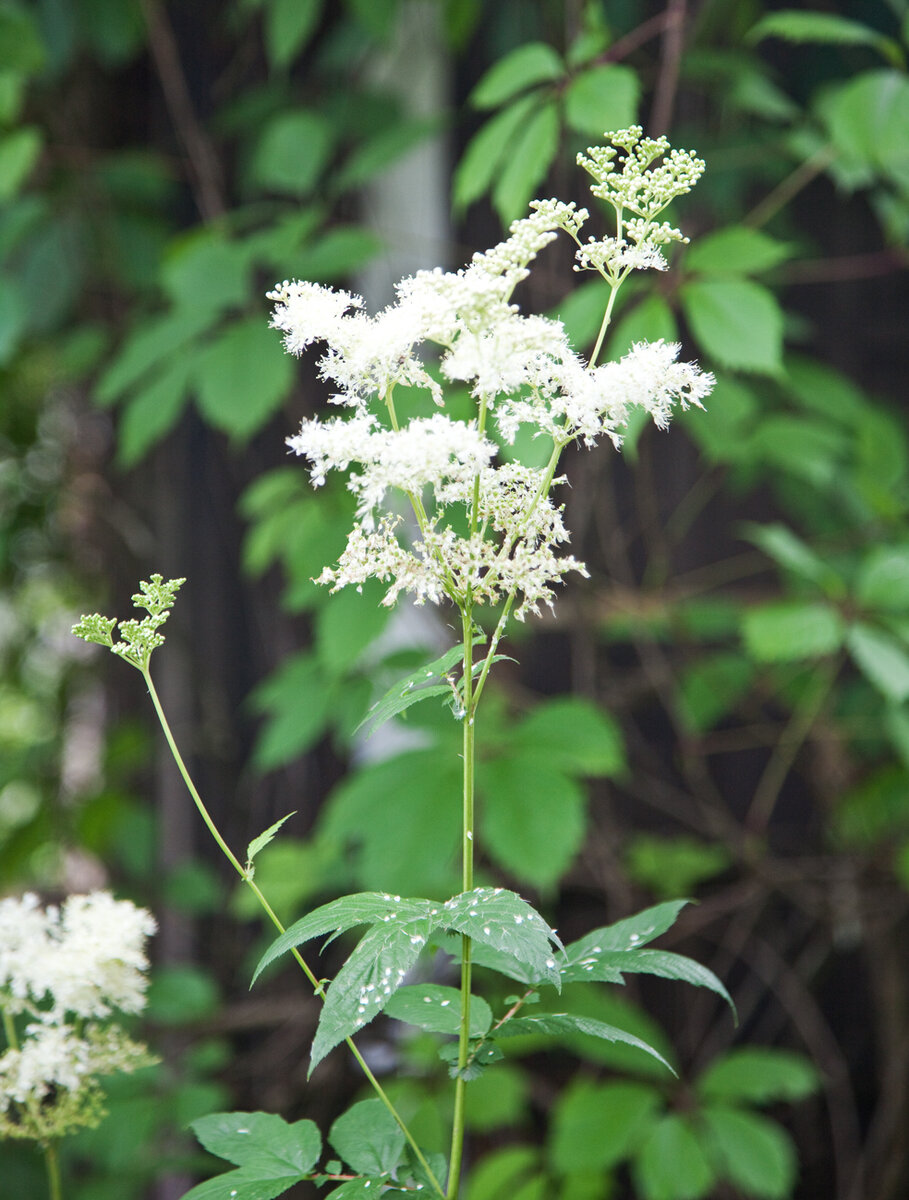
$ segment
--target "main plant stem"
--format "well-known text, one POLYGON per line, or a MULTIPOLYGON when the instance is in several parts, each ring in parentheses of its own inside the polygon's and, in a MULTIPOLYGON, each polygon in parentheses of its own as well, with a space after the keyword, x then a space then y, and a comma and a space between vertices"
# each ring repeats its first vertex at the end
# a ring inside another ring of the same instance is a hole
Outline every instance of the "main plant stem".
POLYGON ((63 1194, 56 1142, 51 1141, 44 1146, 44 1156, 46 1165, 50 1200, 62 1200, 63 1194))
MULTIPOLYGON (((172 756, 195 805, 212 836, 236 872, 252 892, 279 934, 284 934, 286 929, 255 882, 250 871, 241 864, 224 839, 207 809, 190 775, 174 738, 148 669, 143 669, 142 673, 172 756)), ((352 1039, 348 1037, 344 1040, 374 1091, 401 1130, 432 1185, 441 1198, 445 1193, 419 1146, 390 1099, 363 1058, 352 1039)), ((316 994, 324 1001, 324 987, 296 948, 292 948, 291 953, 313 987, 316 994)), ((58 1200, 58 1196, 52 1193, 52 1200, 58 1200)))
MULTIPOLYGON (((475 716, 477 700, 473 685, 473 623, 471 609, 465 606, 461 610, 464 653, 463 690, 463 726, 462 749, 463 766, 462 811, 462 892, 468 892, 473 888, 475 769, 475 716)), ((459 1191, 465 1128, 466 1081, 463 1076, 470 1052, 470 1005, 472 966, 470 937, 462 934, 459 1044, 447 1196, 447 1200, 456 1200, 459 1191)))

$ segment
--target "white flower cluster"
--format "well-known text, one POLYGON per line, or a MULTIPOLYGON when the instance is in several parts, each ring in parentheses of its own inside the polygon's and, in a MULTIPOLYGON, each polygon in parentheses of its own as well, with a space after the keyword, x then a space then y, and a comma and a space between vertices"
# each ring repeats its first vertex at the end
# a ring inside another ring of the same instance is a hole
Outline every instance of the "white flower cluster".
POLYGON ((592 190, 617 207, 618 237, 579 242, 588 211, 554 200, 534 202, 530 216, 512 224, 508 238, 457 272, 421 271, 397 285, 397 302, 372 318, 357 297, 307 282, 284 282, 268 295, 275 302, 272 325, 283 332, 287 351, 298 354, 315 342, 326 343, 319 370, 338 389, 332 400, 350 411, 343 417, 306 419, 289 447, 310 460, 313 485, 323 484, 329 471, 350 472, 348 486, 357 498, 357 522, 336 567, 324 570, 319 581, 339 588, 377 578, 387 583, 386 605, 406 591, 419 603, 449 598, 462 608, 478 603, 515 603, 518 618, 553 599, 552 587, 569 571, 585 571, 576 559, 555 552, 569 537, 550 495, 561 450, 575 440, 591 445, 604 434, 618 445, 632 407, 643 407, 662 428, 674 404, 698 406, 714 382, 695 365, 678 363, 679 346, 660 343, 636 345, 621 361, 598 366, 578 358, 560 321, 522 314, 511 298, 539 252, 563 230, 578 244, 578 266, 597 270, 615 290, 632 268, 667 268, 660 247, 682 235, 654 219, 674 196, 688 190, 704 166, 686 152, 670 152, 665 139, 643 139, 638 127, 612 135, 612 146, 591 150, 583 163, 597 180, 592 190), (440 406, 445 403, 442 379, 466 385, 477 405, 471 421, 455 420, 445 413, 401 419, 398 409, 413 401, 394 389, 422 389, 440 406), (513 444, 521 425, 552 440, 550 462, 539 470, 500 460, 496 443, 513 444), (401 537, 408 528, 390 497, 397 491, 409 500, 417 528, 407 545, 401 537), (616 169, 619 150, 625 151, 621 172, 616 169))
POLYGON ((146 1050, 115 1025, 99 1023, 116 1011, 135 1014, 144 1008, 147 969, 146 940, 157 928, 151 914, 127 901, 117 901, 107 891, 69 897, 60 907, 41 908, 36 895, 0 900, 0 1008, 9 1037, 15 1015, 25 1016, 28 1022, 0 1057, 0 1131, 14 1136, 37 1137, 60 1136, 66 1129, 93 1122, 99 1115, 96 1077, 120 1070, 131 1070, 152 1061, 146 1050))

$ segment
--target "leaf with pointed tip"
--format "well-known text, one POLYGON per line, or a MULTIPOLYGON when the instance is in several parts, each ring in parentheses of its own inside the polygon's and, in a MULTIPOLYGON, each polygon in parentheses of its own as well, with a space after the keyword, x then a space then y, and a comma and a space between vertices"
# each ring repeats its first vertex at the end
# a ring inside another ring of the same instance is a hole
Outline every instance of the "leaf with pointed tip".
MULTIPOLYGON (((430 1032, 456 1035, 459 1031, 461 1011, 460 992, 455 988, 433 984, 416 984, 401 987, 389 1000, 385 1008, 387 1015, 430 1032)), ((488 1004, 480 996, 471 995, 470 1000, 470 1037, 477 1038, 484 1036, 491 1026, 493 1017, 488 1004)))
POLYGON ((329 933, 338 934, 358 925, 426 917, 434 906, 429 900, 405 899, 385 893, 357 893, 321 906, 288 928, 267 950, 257 966, 252 979, 252 985, 267 965, 291 949, 313 938, 329 933))
POLYGON ((407 919, 402 913, 384 923, 375 924, 368 930, 328 988, 312 1047, 309 1075, 336 1044, 353 1034, 381 1012, 390 997, 403 982, 407 972, 415 963, 433 929, 436 918, 424 911, 407 919))
POLYGON ((641 1049, 662 1063, 675 1074, 673 1069, 657 1050, 639 1038, 619 1028, 593 1018, 557 1013, 514 1018, 501 1026, 496 1032, 496 1038, 500 1038, 537 1034, 552 1036, 573 1036, 579 1033, 587 1034, 612 1042, 620 1042, 641 1049))
POLYGON ((405 1136, 383 1102, 375 1097, 355 1103, 333 1122, 328 1137, 331 1146, 354 1171, 371 1176, 386 1176, 398 1166, 405 1146, 405 1136))
POLYGON ((591 958, 585 959, 580 973, 574 973, 574 968, 570 968, 571 974, 562 973, 565 982, 596 978, 599 970, 612 970, 621 973, 649 974, 663 978, 687 982, 693 985, 708 988, 727 1002, 734 1013, 735 1006, 726 988, 712 971, 686 956, 667 951, 642 949, 627 951, 607 951, 598 956, 592 956, 596 963, 591 974, 587 974, 584 968, 591 958))
POLYGON ((412 705, 433 696, 451 694, 450 684, 435 684, 431 681, 443 676, 463 660, 463 646, 458 644, 439 658, 421 667, 411 674, 395 683, 380 700, 375 703, 357 727, 370 726, 368 736, 372 736, 380 726, 412 705))
POLYGON ((608 926, 598 928, 565 948, 565 964, 573 964, 594 954, 598 955, 604 951, 622 951, 640 948, 656 938, 673 926, 681 909, 690 902, 686 899, 665 902, 648 908, 639 913, 608 926))
POLYGON ((325 1200, 368 1200, 380 1193, 380 1188, 387 1181, 378 1177, 360 1177, 344 1183, 339 1187, 326 1194, 325 1200))
POLYGON ((525 901, 515 893, 502 888, 478 888, 449 899, 442 908, 438 921, 440 926, 460 933, 524 962, 536 973, 534 981, 547 980, 559 988, 561 981, 550 941, 561 947, 561 942, 542 917, 525 901))
POLYGON ((317 1126, 309 1119, 290 1124, 278 1115, 261 1112, 230 1112, 210 1114, 191 1123, 191 1128, 201 1144, 211 1153, 236 1165, 261 1171, 262 1179, 309 1171, 317 1161, 321 1152, 321 1138, 317 1126))
POLYGON ((257 854, 269 844, 286 821, 296 814, 296 810, 281 818, 249 843, 247 850, 247 862, 251 863, 257 854))

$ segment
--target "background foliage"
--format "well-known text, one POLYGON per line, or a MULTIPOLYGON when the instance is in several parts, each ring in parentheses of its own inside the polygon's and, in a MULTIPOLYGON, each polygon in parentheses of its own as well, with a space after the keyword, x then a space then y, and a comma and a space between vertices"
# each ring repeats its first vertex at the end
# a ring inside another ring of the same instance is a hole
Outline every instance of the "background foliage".
MULTIPOLYGON (((903 945, 909 878, 909 549, 903 317, 909 204, 909 21, 903 0, 781 6, 754 1, 553 1, 251 0, 168 6, 153 0, 4 0, 0 5, 0 747, 0 879, 53 892, 110 881, 162 915, 151 1022, 166 1065, 114 1087, 110 1123, 74 1148, 84 1197, 180 1196, 199 1161, 177 1128, 224 1103, 299 1116, 337 1113, 358 1083, 338 1055, 319 1068, 317 1096, 302 1087, 315 1012, 290 975, 245 994, 258 934, 204 849, 173 771, 148 738, 149 715, 131 683, 82 660, 65 633, 75 611, 126 597, 151 570, 190 578, 157 674, 176 730, 236 847, 293 807, 299 813, 261 857, 258 879, 287 919, 343 889, 380 887, 436 895, 451 887, 456 761, 448 712, 413 709, 401 744, 364 743, 353 733, 375 691, 446 646, 443 619, 389 632, 373 595, 329 597, 309 580, 343 545, 348 497, 310 490, 302 469, 283 463, 283 438, 325 399, 317 380, 283 354, 265 318, 264 290, 280 277, 346 282, 384 249, 368 218, 389 170, 442 136, 450 158, 457 245, 418 246, 423 261, 458 261, 491 242, 533 194, 577 195, 573 152, 634 118, 705 156, 709 171, 680 218, 693 239, 656 290, 626 295, 607 350, 616 356, 639 338, 679 338, 719 379, 707 413, 684 416, 668 436, 642 431, 623 453, 573 456, 568 524, 594 578, 566 593, 557 619, 527 627, 490 703, 479 780, 488 871, 541 902, 566 936, 676 894, 698 898, 678 926, 679 947, 712 966, 731 988, 743 1019, 737 1031, 712 999, 673 1004, 658 987, 586 995, 591 1017, 622 1020, 674 1058, 681 1081, 669 1083, 626 1049, 577 1039, 578 1059, 544 1055, 530 1039, 471 1089, 477 1164, 468 1199, 714 1196, 901 1197, 909 1184, 902 1140, 909 1109, 909 983, 903 945), (388 67, 409 28, 450 83, 448 104, 425 111, 388 67)), ((601 301, 555 251, 523 307, 560 314, 582 344, 595 336, 601 301)), ((396 1097, 429 1145, 441 1135, 437 1098, 405 1077, 396 1097)), ((39 1188, 29 1156, 0 1146, 0 1172, 17 1195, 39 1188)), ((377 1064, 425 1064, 424 1042, 393 1043, 379 1033, 371 1050, 377 1064)))

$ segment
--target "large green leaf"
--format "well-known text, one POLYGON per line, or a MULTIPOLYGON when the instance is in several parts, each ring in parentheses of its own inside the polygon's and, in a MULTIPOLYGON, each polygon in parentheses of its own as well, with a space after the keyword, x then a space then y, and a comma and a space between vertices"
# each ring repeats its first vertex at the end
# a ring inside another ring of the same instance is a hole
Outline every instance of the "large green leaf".
POLYGON ((535 974, 536 979, 560 986, 560 978, 550 941, 560 944, 554 932, 540 915, 525 901, 513 892, 502 888, 484 887, 463 893, 446 901, 436 923, 444 928, 467 935, 475 940, 507 954, 526 964, 535 974))
POLYGON ((747 1195, 764 1200, 786 1200, 791 1194, 797 1176, 797 1157, 791 1139, 779 1125, 760 1115, 723 1107, 708 1107, 699 1115, 704 1124, 709 1153, 721 1176, 747 1195))
POLYGON ((582 1078, 569 1085, 558 1099, 553 1114, 547 1149, 549 1159, 557 1173, 566 1174, 587 1170, 600 1172, 610 1169, 629 1156, 645 1134, 654 1114, 662 1105, 662 1097, 657 1089, 647 1084, 628 1081, 601 1084, 582 1078))
POLYGON ((380 1099, 369 1099, 356 1103, 334 1121, 329 1132, 328 1139, 334 1150, 353 1170, 366 1175, 383 1176, 393 1171, 400 1161, 405 1144, 405 1135, 380 1099))
MULTIPOLYGON (((407 910, 402 903, 398 912, 370 927, 329 986, 312 1047, 309 1074, 336 1045, 353 1034, 377 1016, 413 966, 427 942, 435 923, 432 915, 424 909, 418 916, 407 919, 404 914, 407 910)), ((410 901, 408 906, 428 906, 429 902, 410 901)))
POLYGON ((177 356, 149 381, 141 384, 136 392, 130 396, 124 405, 118 427, 117 457, 120 464, 127 467, 135 464, 176 425, 188 401, 194 365, 192 353, 188 352, 177 356))
POLYGON ((731 369, 766 374, 779 374, 782 369, 783 315, 774 293, 753 281, 741 279, 709 279, 689 282, 683 285, 679 293, 685 316, 700 347, 718 364, 731 369))
POLYGON ((670 901, 649 907, 634 915, 609 925, 594 930, 565 948, 565 964, 577 963, 593 954, 604 952, 638 949, 659 937, 674 925, 681 910, 690 901, 683 899, 670 901))
POLYGON ((249 247, 241 242, 228 240, 221 234, 207 227, 183 238, 171 246, 160 272, 162 288, 176 306, 188 309, 195 306, 209 307, 218 312, 245 305, 250 297, 251 280, 249 247))
POLYGON ((321 1138, 317 1126, 309 1119, 290 1124, 277 1115, 260 1112, 225 1112, 208 1115, 192 1122, 191 1128, 202 1145, 213 1154, 232 1163, 261 1171, 263 1179, 296 1173, 300 1175, 310 1170, 321 1154, 321 1138))
POLYGON ((824 112, 834 143, 839 150, 854 160, 893 175, 905 181, 909 163, 909 81, 903 71, 885 70, 863 72, 842 86, 824 112))
POLYGON ((218 314, 203 305, 187 309, 171 310, 160 316, 139 321, 127 337, 114 358, 97 383, 93 397, 103 405, 111 404, 136 385, 158 365, 170 365, 177 355, 186 353, 186 346, 215 321, 218 314))
POLYGON ((639 78, 634 70, 622 64, 609 63, 594 66, 577 74, 569 83, 564 93, 565 115, 567 123, 575 132, 601 139, 605 131, 627 128, 636 121, 640 90, 639 78))
POLYGON ((638 1192, 643 1200, 700 1200, 710 1194, 716 1181, 716 1174, 699 1139, 693 1131, 690 1122, 683 1116, 672 1113, 665 1116, 658 1122, 636 1158, 633 1173, 638 1192))
POLYGON ((812 1063, 802 1055, 777 1049, 754 1046, 734 1049, 716 1060, 700 1077, 696 1085, 697 1093, 707 1100, 757 1105, 801 1100, 817 1091, 820 1083, 818 1074, 812 1063))
POLYGON ((614 970, 620 973, 649 974, 663 978, 686 982, 712 991, 723 999, 735 1011, 732 999, 725 987, 712 971, 686 956, 667 951, 645 950, 607 951, 597 954, 591 952, 582 962, 562 972, 565 982, 597 978, 600 972, 614 970))
POLYGON ((583 787, 547 759, 546 755, 526 752, 481 763, 477 773, 478 787, 483 800, 480 810, 480 828, 483 842, 490 857, 517 879, 544 889, 553 887, 568 868, 582 845, 586 822, 586 794, 583 787))
POLYGON ((386 893, 359 893, 339 898, 314 910, 296 922, 274 941, 259 961, 252 978, 253 985, 262 971, 272 962, 291 949, 327 933, 338 934, 362 924, 388 926, 428 919, 434 906, 430 900, 406 899, 386 893))
POLYGON ((256 710, 267 717, 257 739, 254 755, 260 769, 271 770, 295 759, 312 747, 327 729, 336 692, 331 679, 326 677, 324 671, 312 654, 304 653, 287 658, 253 693, 252 702, 256 710))
POLYGON ((244 441, 257 431, 279 408, 290 390, 294 375, 294 365, 291 356, 281 353, 273 334, 261 317, 253 316, 233 323, 225 327, 196 360, 195 375, 198 408, 213 426, 226 432, 234 441, 244 441))
POLYGON ((508 152, 492 192, 493 204, 502 222, 506 224, 523 214, 535 191, 546 175, 558 149, 559 128, 558 109, 553 101, 537 109, 527 120, 508 152))
POLYGON ((532 86, 557 79, 562 75, 564 69, 560 58, 551 46, 542 42, 530 42, 518 47, 498 60, 484 75, 471 93, 470 102, 476 108, 494 108, 521 92, 532 86))
POLYGON ((560 1038, 580 1034, 584 1034, 611 1042, 618 1042, 642 1050, 662 1063, 672 1072, 672 1067, 657 1050, 639 1038, 619 1028, 593 1018, 562 1013, 544 1013, 539 1015, 513 1018, 496 1031, 496 1038, 506 1038, 530 1035, 542 1035, 560 1038))
MULTIPOLYGON (((424 983, 404 986, 398 989, 386 1005, 385 1012, 389 1016, 431 1032, 454 1034, 459 1033, 461 1008, 459 990, 441 985, 424 983)), ((477 1038, 484 1036, 492 1024, 492 1013, 487 1002, 475 994, 470 1001, 470 1037, 477 1038)))
POLYGON ((358 661, 369 646, 382 632, 390 618, 390 610, 380 603, 385 588, 376 581, 370 581, 360 589, 348 588, 337 593, 327 595, 316 617, 317 656, 328 678, 343 675, 358 661))
POLYGON ((844 633, 843 621, 838 612, 825 604, 794 601, 781 601, 748 610, 744 615, 742 625, 746 649, 750 655, 759 661, 796 661, 821 657, 834 653, 842 645, 844 633))

